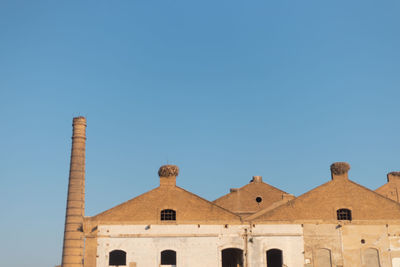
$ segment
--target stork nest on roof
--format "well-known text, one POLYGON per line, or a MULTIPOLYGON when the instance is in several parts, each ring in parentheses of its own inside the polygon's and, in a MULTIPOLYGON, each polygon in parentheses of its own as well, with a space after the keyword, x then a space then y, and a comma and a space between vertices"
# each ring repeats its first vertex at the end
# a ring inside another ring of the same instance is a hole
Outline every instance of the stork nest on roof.
POLYGON ((334 162, 330 167, 331 172, 336 175, 341 175, 347 173, 350 169, 350 165, 346 162, 334 162))
POLYGON ((179 170, 178 166, 174 165, 164 165, 160 167, 158 173, 159 176, 162 177, 178 176, 179 172, 179 170))

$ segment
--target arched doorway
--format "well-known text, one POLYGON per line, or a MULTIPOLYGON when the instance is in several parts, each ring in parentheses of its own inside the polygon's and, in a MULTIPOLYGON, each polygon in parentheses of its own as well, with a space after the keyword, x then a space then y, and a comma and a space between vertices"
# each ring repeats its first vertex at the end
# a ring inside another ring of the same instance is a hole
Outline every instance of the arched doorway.
POLYGON ((161 265, 166 265, 171 266, 169 265, 176 266, 176 251, 172 250, 165 250, 161 252, 161 265))
POLYGON ((243 250, 235 248, 229 248, 222 250, 221 255, 222 253, 222 267, 243 267, 243 250))
POLYGON ((125 266, 126 264, 126 252, 122 250, 114 250, 109 253, 109 266, 125 266))
POLYGON ((363 266, 368 267, 380 267, 379 253, 377 249, 373 248, 369 248, 363 251, 363 266))
POLYGON ((283 265, 283 257, 282 250, 276 249, 271 249, 266 252, 267 263, 267 267, 282 267, 283 265))
POLYGON ((329 249, 321 248, 315 251, 314 259, 314 263, 315 267, 332 267, 331 260, 331 253, 329 249))

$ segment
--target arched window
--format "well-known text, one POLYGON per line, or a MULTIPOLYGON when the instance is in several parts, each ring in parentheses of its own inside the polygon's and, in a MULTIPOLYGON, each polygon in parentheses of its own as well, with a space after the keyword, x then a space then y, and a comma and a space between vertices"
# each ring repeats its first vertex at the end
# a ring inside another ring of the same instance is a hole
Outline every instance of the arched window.
POLYGON ((170 220, 175 221, 176 219, 176 211, 171 209, 165 209, 161 211, 161 220, 164 221, 172 221, 170 220))
POLYGON ((363 251, 363 266, 368 267, 379 267, 381 266, 379 260, 379 253, 377 249, 373 248, 369 248, 363 251))
POLYGON ((109 265, 112 266, 125 266, 126 264, 126 252, 122 250, 114 250, 109 253, 109 265))
POLYGON ((283 265, 283 257, 282 250, 276 249, 271 249, 266 252, 267 262, 267 267, 282 267, 283 265))
POLYGON ((161 265, 172 265, 176 266, 176 251, 172 250, 165 250, 161 252, 161 265))
POLYGON ((229 248, 222 250, 222 267, 243 267, 243 250, 236 248, 229 248))
POLYGON ((332 267, 331 258, 331 253, 329 249, 321 248, 322 249, 318 249, 315 251, 314 260, 314 266, 319 267, 332 267))
POLYGON ((338 209, 337 212, 337 220, 350 220, 351 222, 352 218, 352 215, 351 210, 347 209, 338 209))

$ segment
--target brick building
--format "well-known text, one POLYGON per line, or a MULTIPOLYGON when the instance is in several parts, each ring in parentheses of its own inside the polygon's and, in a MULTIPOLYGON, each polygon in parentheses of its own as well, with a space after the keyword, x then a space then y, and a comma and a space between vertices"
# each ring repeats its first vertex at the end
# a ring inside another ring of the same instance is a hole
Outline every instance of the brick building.
POLYGON ((62 267, 94 267, 117 266, 140 267, 172 266, 199 267, 302 267, 343 267, 400 267, 400 210, 398 190, 400 183, 400 172, 388 173, 388 183, 373 191, 350 180, 348 174, 350 167, 347 163, 339 162, 331 165, 331 180, 297 197, 265 183, 260 176, 254 176, 250 183, 240 188, 231 189, 230 193, 211 202, 183 189, 176 185, 176 178, 179 173, 178 167, 173 165, 162 166, 158 171, 160 186, 97 215, 89 217, 84 215, 84 205, 86 120, 82 116, 73 119, 73 137, 62 263, 62 267))

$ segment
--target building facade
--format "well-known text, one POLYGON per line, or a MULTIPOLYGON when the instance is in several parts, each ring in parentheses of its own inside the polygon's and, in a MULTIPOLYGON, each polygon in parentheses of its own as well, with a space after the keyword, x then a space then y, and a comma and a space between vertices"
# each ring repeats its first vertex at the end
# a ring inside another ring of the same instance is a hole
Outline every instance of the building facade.
POLYGON ((230 193, 211 202, 183 189, 176 185, 176 178, 179 173, 178 167, 173 165, 162 166, 158 171, 160 185, 154 189, 94 216, 84 216, 84 203, 86 119, 81 116, 73 119, 73 136, 62 263, 62 267, 100 267, 117 266, 140 267, 172 266, 199 267, 342 267, 400 267, 400 207, 397 188, 400 183, 400 173, 395 172, 388 174, 388 182, 374 192, 350 180, 348 174, 350 167, 347 163, 339 162, 331 165, 331 180, 300 196, 296 197, 264 182, 260 176, 254 176, 250 183, 240 188, 231 189, 230 193))

